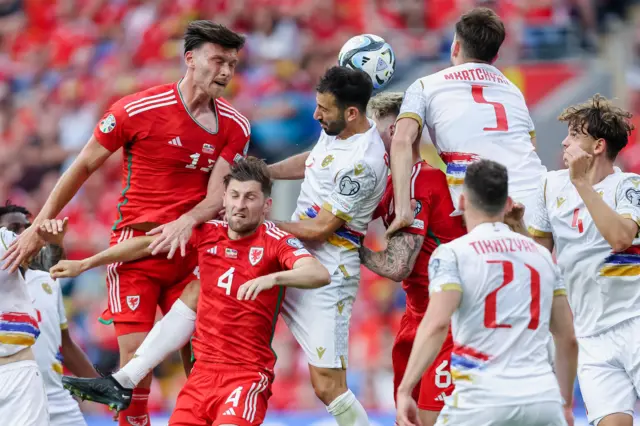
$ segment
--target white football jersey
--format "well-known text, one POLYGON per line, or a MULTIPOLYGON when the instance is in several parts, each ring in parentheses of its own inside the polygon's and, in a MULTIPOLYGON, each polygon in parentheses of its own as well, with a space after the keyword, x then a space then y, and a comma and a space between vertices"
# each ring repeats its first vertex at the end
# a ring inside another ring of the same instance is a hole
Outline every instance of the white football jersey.
POLYGON ((457 408, 474 408, 492 406, 517 405, 549 401, 561 402, 560 390, 548 358, 549 323, 554 295, 564 294, 564 287, 549 251, 531 239, 513 232, 504 223, 486 223, 478 226, 465 236, 438 247, 433 254, 429 263, 430 293, 451 290, 462 291, 461 303, 452 318, 452 331, 454 346, 451 357, 451 373, 456 389, 446 403, 457 408))
MULTIPOLYGON (((40 333, 34 308, 24 279, 21 272, 9 273, 5 270, 0 270, 0 357, 7 357, 33 345, 40 333)), ((8 247, 17 237, 14 233, 3 227, 0 231, 0 258, 4 255, 8 247)))
POLYGON ((458 213, 458 204, 467 167, 471 163, 479 159, 489 159, 503 164, 509 171, 509 193, 517 200, 527 197, 528 193, 534 194, 540 178, 546 170, 535 151, 531 138, 534 134, 534 126, 521 91, 492 65, 479 63, 468 63, 448 68, 417 80, 407 89, 398 119, 407 117, 415 119, 422 129, 426 130, 446 166, 447 179, 454 204, 458 213))
MULTIPOLYGON (((630 248, 621 253, 613 253, 611 247, 598 230, 576 189, 571 182, 568 170, 547 172, 540 185, 535 213, 529 227, 530 233, 535 236, 547 236, 552 235, 557 253, 557 261, 567 287, 569 300, 574 316, 577 337, 585 337, 599 333, 628 319, 640 316, 640 239, 636 238, 630 248)), ((632 173, 624 173, 616 168, 615 172, 593 187, 608 205, 618 213, 640 223, 640 176, 632 173)))
POLYGON ((347 222, 339 229, 324 243, 305 242, 305 247, 332 273, 342 266, 352 276, 359 275, 360 267, 358 249, 374 212, 384 193, 388 172, 388 159, 383 142, 374 123, 370 120, 371 128, 365 133, 357 134, 344 140, 328 135, 323 131, 306 161, 306 170, 293 220, 302 220, 316 217, 321 209, 325 209, 347 222))

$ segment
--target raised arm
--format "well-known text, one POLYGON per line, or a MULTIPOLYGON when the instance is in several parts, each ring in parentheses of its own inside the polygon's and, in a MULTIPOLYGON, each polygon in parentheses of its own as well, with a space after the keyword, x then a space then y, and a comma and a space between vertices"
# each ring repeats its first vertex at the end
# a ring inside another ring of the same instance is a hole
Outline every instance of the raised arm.
POLYGON ((125 240, 95 255, 85 259, 76 261, 63 260, 51 268, 50 273, 53 278, 74 277, 90 269, 100 266, 106 265, 117 262, 128 262, 142 258, 151 254, 150 244, 157 237, 151 236, 140 236, 125 240))
POLYGON ((293 156, 274 164, 268 166, 272 179, 279 180, 295 180, 304 178, 305 170, 305 163, 311 152, 304 152, 293 156))
POLYGON ((379 252, 375 252, 362 245, 359 250, 360 258, 363 265, 380 276, 385 277, 397 282, 402 281, 410 275, 413 269, 421 247, 424 240, 424 236, 400 231, 392 235, 388 241, 386 249, 379 252))

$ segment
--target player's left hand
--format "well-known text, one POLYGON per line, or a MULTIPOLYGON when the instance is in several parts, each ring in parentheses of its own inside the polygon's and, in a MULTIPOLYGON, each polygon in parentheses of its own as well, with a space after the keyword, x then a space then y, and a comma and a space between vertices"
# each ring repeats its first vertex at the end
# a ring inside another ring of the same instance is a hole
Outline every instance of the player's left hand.
POLYGON ((63 218, 65 219, 47 219, 43 221, 37 230, 38 235, 46 242, 49 244, 54 244, 60 246, 62 245, 64 237, 67 231, 68 217, 63 218))
POLYGON ((524 205, 520 203, 514 202, 512 209, 508 211, 505 215, 504 219, 504 223, 508 225, 512 230, 520 224, 524 217, 525 209, 524 205))
POLYGON ((172 259, 179 246, 182 258, 186 256, 186 248, 196 222, 188 215, 181 215, 178 219, 163 225, 159 226, 146 233, 149 235, 161 235, 151 243, 149 247, 152 251, 152 256, 162 252, 168 251, 167 259, 172 259))
POLYGON ((260 292, 271 289, 275 286, 275 278, 270 275, 265 275, 267 276, 262 276, 246 282, 246 283, 240 286, 237 293, 237 300, 255 300, 260 292))
POLYGON ((564 416, 568 426, 574 426, 574 417, 573 410, 571 406, 564 406, 563 408, 564 416))
POLYGON ((590 168, 593 161, 593 156, 584 151, 583 149, 576 145, 571 145, 563 152, 563 159, 568 165, 570 173, 570 178, 573 184, 582 183, 586 182, 587 178, 587 173, 590 168))
POLYGON ((403 392, 399 390, 397 396, 396 424, 399 426, 422 426, 418 415, 418 408, 416 402, 412 397, 410 393, 403 392))
MULTIPOLYGON (((410 204, 411 210, 405 213, 400 210, 396 211, 394 219, 387 229, 384 236, 388 239, 390 239, 392 235, 404 228, 412 225, 415 218, 415 214, 414 214, 417 204, 415 199, 411 199, 410 204)), ((396 203, 395 208, 399 207, 396 203)))

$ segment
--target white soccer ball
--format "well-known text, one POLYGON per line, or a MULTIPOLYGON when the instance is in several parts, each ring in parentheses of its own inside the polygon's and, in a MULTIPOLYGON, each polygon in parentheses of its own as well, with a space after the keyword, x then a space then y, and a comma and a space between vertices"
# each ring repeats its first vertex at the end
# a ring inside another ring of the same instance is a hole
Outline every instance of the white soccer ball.
POLYGON ((371 34, 362 34, 354 37, 348 40, 342 47, 338 57, 338 62, 340 66, 344 66, 365 71, 372 79, 373 85, 376 90, 381 89, 389 83, 394 73, 396 64, 394 52, 390 45, 381 37, 371 34))

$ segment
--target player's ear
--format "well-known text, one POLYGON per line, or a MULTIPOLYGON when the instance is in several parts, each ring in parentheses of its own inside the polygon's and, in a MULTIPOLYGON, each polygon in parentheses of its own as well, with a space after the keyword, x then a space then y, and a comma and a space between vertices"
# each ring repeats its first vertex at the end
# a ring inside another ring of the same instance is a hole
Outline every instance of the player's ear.
POLYGON ((504 213, 511 211, 514 205, 514 203, 513 199, 509 196, 508 195, 507 200, 505 206, 504 213))
POLYGON ((596 140, 594 145, 593 152, 596 155, 598 155, 606 153, 606 143, 605 139, 601 138, 596 140))
POLYGON ((223 194, 222 200, 223 202, 223 208, 227 207, 226 206, 226 199, 227 191, 225 190, 223 194))
POLYGON ((392 138, 393 138, 395 131, 395 127, 396 129, 395 121, 394 123, 390 125, 389 130, 391 139, 392 138))
POLYGON ((346 121, 352 121, 356 120, 360 112, 359 111, 356 107, 347 107, 345 110, 345 117, 346 121))
POLYGON ((194 62, 193 51, 188 51, 184 53, 185 64, 186 64, 188 68, 194 68, 194 62))
POLYGON ((272 197, 271 199, 270 197, 266 199, 264 204, 264 208, 263 212, 265 216, 268 216, 271 211, 272 205, 272 197))

